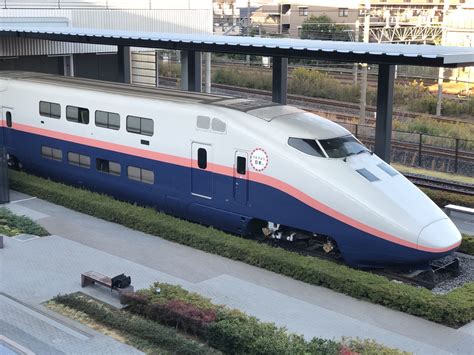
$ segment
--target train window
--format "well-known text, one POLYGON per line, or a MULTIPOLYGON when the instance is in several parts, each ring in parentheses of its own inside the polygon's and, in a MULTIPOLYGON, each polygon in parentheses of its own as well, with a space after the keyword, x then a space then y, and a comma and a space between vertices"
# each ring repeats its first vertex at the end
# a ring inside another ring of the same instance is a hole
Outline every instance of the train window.
POLYGON ((68 162, 72 165, 78 166, 84 168, 90 168, 90 157, 86 155, 70 152, 68 152, 68 162))
POLYGON ((217 131, 215 132, 225 133, 226 131, 226 124, 221 120, 217 118, 213 118, 212 121, 212 130, 217 131))
POLYGON ((132 180, 140 181, 145 183, 152 184, 154 183, 154 172, 152 171, 136 167, 130 166, 128 166, 127 169, 128 178, 132 180))
POLYGON ((154 124, 152 119, 144 118, 142 117, 132 116, 128 115, 130 116, 127 116, 127 131, 131 133, 141 134, 144 135, 149 136, 153 136, 154 132, 154 124))
POLYGON ((89 110, 85 108, 73 106, 67 106, 66 109, 66 119, 69 121, 84 124, 88 124, 89 122, 89 110))
POLYGON ((206 116, 197 116, 197 120, 196 122, 197 128, 206 130, 210 129, 210 117, 206 116))
POLYGON ((112 175, 119 176, 120 176, 121 172, 121 165, 115 162, 110 161, 108 160, 97 158, 96 161, 96 167, 98 171, 104 172, 112 175))
POLYGON ((385 163, 381 163, 376 165, 378 166, 378 167, 392 177, 398 175, 398 172, 389 166, 389 165, 385 163))
POLYGON ((62 150, 53 148, 46 146, 41 146, 41 153, 42 157, 58 161, 62 161, 62 150))
POLYGON ((59 104, 50 102, 40 101, 39 104, 39 114, 42 116, 58 119, 61 117, 61 108, 59 104))
POLYGON ((316 140, 312 139, 294 138, 290 137, 288 141, 288 144, 292 147, 302 152, 313 156, 320 157, 324 157, 324 155, 321 149, 316 140))
POLYGON ((246 158, 244 157, 238 156, 237 159, 237 165, 236 169, 238 174, 245 175, 246 173, 246 158))
POLYGON ((12 127, 12 115, 10 111, 7 111, 6 114, 6 121, 7 127, 12 127))
POLYGON ((367 152, 371 152, 367 148, 362 145, 356 138, 351 135, 329 139, 319 140, 319 142, 329 158, 344 158, 348 156, 354 155, 367 152))
POLYGON ((104 128, 114 129, 115 130, 119 130, 120 128, 120 115, 116 113, 108 112, 98 110, 96 111, 95 112, 95 122, 96 126, 104 128))
POLYGON ((359 174, 366 178, 368 181, 372 182, 380 180, 380 179, 373 174, 371 172, 364 168, 356 170, 359 174))
POLYGON ((197 152, 198 158, 198 167, 201 169, 206 169, 207 167, 207 153, 206 149, 202 148, 199 148, 197 152))

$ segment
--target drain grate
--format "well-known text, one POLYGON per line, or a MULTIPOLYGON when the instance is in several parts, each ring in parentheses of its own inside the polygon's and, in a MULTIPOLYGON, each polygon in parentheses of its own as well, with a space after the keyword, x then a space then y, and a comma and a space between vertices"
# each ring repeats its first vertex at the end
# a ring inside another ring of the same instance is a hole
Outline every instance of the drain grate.
POLYGON ((35 235, 27 234, 22 234, 15 237, 13 238, 16 240, 22 242, 30 241, 36 239, 41 238, 35 235))

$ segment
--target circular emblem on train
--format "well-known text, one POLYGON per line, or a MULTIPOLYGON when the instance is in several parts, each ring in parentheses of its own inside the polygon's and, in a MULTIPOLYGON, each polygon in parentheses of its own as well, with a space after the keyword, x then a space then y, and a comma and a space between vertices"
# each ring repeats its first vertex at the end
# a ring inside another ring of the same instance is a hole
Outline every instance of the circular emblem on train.
POLYGON ((251 152, 250 157, 250 163, 253 169, 257 171, 263 171, 268 165, 268 156, 266 152, 261 148, 256 148, 251 152))

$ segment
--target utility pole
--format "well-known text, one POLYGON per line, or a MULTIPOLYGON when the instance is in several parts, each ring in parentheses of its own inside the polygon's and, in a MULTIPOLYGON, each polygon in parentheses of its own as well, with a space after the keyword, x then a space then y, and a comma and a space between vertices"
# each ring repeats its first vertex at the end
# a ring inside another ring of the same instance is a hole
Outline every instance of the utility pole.
POLYGON ((205 54, 205 92, 207 93, 211 93, 211 54, 212 53, 208 52, 206 53, 205 54))
MULTIPOLYGON (((356 42, 360 41, 359 40, 359 38, 360 22, 358 18, 355 23, 354 40, 356 42)), ((353 81, 354 85, 357 85, 358 77, 358 67, 359 63, 355 62, 353 68, 353 81)))
MULTIPOLYGON (((247 3, 247 22, 246 32, 247 38, 250 34, 250 0, 248 0, 247 3)), ((249 65, 250 65, 250 55, 246 55, 246 64, 249 65)))
MULTIPOLYGON (((366 117, 366 107, 367 85, 367 78, 368 72, 367 67, 367 63, 362 63, 361 84, 360 109, 360 117, 361 123, 365 123, 366 117)), ((370 10, 371 6, 370 4, 370 0, 365 0, 364 17, 363 43, 369 43, 370 18, 370 10)))
MULTIPOLYGON (((443 91, 444 70, 443 66, 439 68, 438 77, 438 86, 437 97, 436 112, 436 116, 441 116, 443 91)), ((443 10, 442 34, 441 45, 445 45, 446 39, 446 20, 447 14, 449 10, 449 0, 445 0, 443 10)))

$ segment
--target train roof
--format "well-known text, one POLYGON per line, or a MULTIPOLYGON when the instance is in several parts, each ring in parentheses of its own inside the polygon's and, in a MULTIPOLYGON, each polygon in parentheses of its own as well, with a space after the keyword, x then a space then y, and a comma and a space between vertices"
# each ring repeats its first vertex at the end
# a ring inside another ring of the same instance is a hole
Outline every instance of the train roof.
POLYGON ((268 122, 273 121, 284 131, 289 134, 301 136, 309 136, 319 139, 338 135, 350 133, 340 126, 318 116, 309 113, 293 106, 283 105, 260 99, 250 99, 224 95, 199 93, 166 88, 155 88, 119 83, 80 78, 61 76, 50 74, 15 71, 0 71, 0 79, 7 79, 76 88, 144 98, 164 100, 174 102, 210 105, 239 111, 268 122))
POLYGON ((303 111, 295 107, 283 105, 260 99, 250 99, 218 94, 209 94, 185 91, 168 88, 156 88, 81 78, 69 77, 50 74, 16 71, 4 71, 0 73, 0 78, 31 82, 45 84, 64 86, 104 92, 114 94, 118 94, 138 97, 150 99, 158 99, 162 100, 213 105, 243 112, 268 121, 280 116, 303 111))

